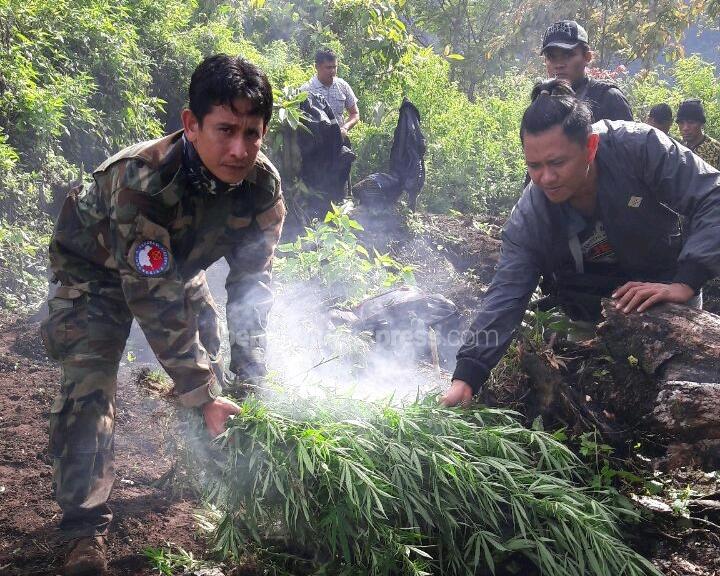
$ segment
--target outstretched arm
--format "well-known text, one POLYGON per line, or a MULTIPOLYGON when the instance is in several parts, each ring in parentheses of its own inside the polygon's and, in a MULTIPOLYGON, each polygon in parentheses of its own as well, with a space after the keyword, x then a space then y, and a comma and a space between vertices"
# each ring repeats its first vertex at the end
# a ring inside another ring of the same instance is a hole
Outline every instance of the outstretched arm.
POLYGON ((512 340, 516 331, 522 320, 530 298, 538 283, 541 269, 538 251, 540 242, 533 233, 539 229, 530 205, 525 197, 515 209, 503 233, 501 256, 496 273, 481 303, 481 310, 471 326, 457 355, 457 363, 451 388, 442 399, 443 404, 452 405, 467 403, 473 393, 477 393, 488 377, 490 372, 503 356, 512 340))

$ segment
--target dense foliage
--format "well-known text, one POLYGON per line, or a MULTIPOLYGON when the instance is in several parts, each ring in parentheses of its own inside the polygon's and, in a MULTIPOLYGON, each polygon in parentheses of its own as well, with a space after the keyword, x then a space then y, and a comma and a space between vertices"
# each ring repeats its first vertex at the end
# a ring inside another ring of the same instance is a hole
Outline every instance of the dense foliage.
POLYGON ((592 45, 596 53, 596 65, 604 69, 638 60, 645 68, 654 65, 660 57, 675 59, 684 55, 683 36, 686 29, 700 17, 717 16, 718 6, 705 0, 657 0, 649 3, 631 0, 448 0, 441 2, 430 0, 404 1, 402 12, 413 25, 413 29, 423 38, 440 45, 448 45, 465 56, 456 76, 465 91, 472 97, 482 98, 487 82, 513 65, 540 73, 541 65, 536 53, 542 30, 556 20, 563 18, 575 18, 588 29, 592 45))
MULTIPOLYGON (((658 54, 665 40, 695 18, 702 2, 623 3, 624 8, 603 15, 604 3, 552 4, 550 8, 533 2, 518 3, 444 2, 442 10, 433 12, 434 3, 417 0, 337 0, 212 2, 203 0, 0 0, 0 303, 7 307, 34 307, 45 295, 44 252, 58 204, 71 182, 88 181, 92 167, 123 146, 176 129, 190 73, 203 56, 220 51, 243 54, 267 70, 283 105, 283 88, 288 95, 312 75, 312 54, 319 45, 331 45, 340 55, 340 72, 358 93, 363 122, 350 133, 358 156, 354 178, 385 170, 401 97, 408 96, 420 111, 428 143, 426 185, 419 202, 424 210, 505 213, 519 195, 524 169, 516 131, 531 83, 543 71, 538 58, 532 52, 546 22, 573 12, 587 22, 591 36, 602 39, 602 64, 658 54), (475 18, 485 23, 482 30, 472 27, 475 18), (646 22, 638 31, 634 22, 644 17, 646 22)), ((692 56, 660 69, 617 78, 629 93, 639 119, 654 102, 666 100, 674 104, 684 97, 701 96, 708 106, 708 131, 713 135, 718 121, 718 84, 714 67, 692 56)), ((273 155, 281 116, 287 124, 292 114, 274 115, 267 151, 273 155)))

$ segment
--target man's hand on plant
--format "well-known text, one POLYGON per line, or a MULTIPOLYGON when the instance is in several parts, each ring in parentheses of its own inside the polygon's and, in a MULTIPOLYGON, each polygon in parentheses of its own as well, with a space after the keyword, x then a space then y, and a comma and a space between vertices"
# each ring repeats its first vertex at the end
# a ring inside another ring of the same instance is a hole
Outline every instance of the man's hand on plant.
POLYGON ((666 284, 662 283, 638 282, 628 282, 616 290, 612 296, 616 299, 615 307, 627 314, 634 311, 641 312, 657 304, 667 302, 682 304, 686 303, 695 295, 695 291, 688 285, 681 283, 666 284))
POLYGON ((237 404, 226 398, 222 397, 218 397, 212 401, 207 403, 202 406, 202 410, 204 418, 209 434, 214 438, 221 434, 225 431, 225 425, 228 418, 238 413, 240 408, 237 404))
POLYGON ((473 395, 472 387, 464 381, 457 379, 452 381, 450 388, 443 394, 440 400, 441 404, 447 407, 460 406, 465 407, 469 406, 473 395))

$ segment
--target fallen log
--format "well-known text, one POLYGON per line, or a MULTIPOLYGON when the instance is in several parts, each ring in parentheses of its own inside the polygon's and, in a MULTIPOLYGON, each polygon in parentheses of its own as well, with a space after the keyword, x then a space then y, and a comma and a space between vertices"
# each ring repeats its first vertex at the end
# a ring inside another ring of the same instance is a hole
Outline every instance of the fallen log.
MULTIPOLYGON (((610 300, 602 302, 606 320, 598 326, 598 335, 614 360, 614 406, 623 416, 665 436, 674 444, 710 443, 720 447, 720 316, 690 307, 666 303, 641 313, 625 314, 615 308, 610 300)), ((716 459, 720 460, 720 450, 716 459)))
POLYGON ((522 366, 529 378, 532 388, 527 414, 540 412, 565 424, 584 429, 589 425, 599 430, 616 445, 638 433, 649 434, 666 449, 664 464, 672 468, 693 464, 709 469, 720 467, 720 316, 701 310, 673 304, 658 305, 642 313, 625 314, 615 309, 613 302, 607 299, 603 304, 605 320, 597 327, 598 338, 563 353, 580 359, 567 369, 555 366, 538 350, 526 350, 522 357, 522 366), (593 368, 601 361, 611 376, 600 381, 594 377, 593 368))
POLYGON ((690 307, 673 304, 665 304, 641 313, 625 314, 615 308, 612 302, 608 300, 602 303, 606 319, 598 328, 598 335, 614 360, 612 372, 615 386, 611 393, 613 407, 626 421, 659 435, 667 445, 666 465, 671 468, 694 464, 710 470, 720 466, 720 316, 690 307))
POLYGON ((642 313, 625 314, 616 309, 611 300, 603 300, 603 309, 606 320, 598 326, 598 334, 614 357, 633 355, 638 361, 638 365, 646 374, 665 382, 697 382, 720 383, 720 316, 699 309, 673 304, 665 304, 654 307, 642 313))

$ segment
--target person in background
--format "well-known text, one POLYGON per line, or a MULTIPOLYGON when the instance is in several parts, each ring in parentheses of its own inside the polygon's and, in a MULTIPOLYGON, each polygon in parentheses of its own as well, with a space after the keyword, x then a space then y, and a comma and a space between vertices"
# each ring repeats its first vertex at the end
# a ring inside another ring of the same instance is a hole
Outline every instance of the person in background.
POLYGON ((348 133, 360 120, 357 98, 349 84, 341 78, 337 77, 338 61, 335 52, 327 48, 320 48, 315 55, 315 61, 316 75, 308 82, 301 86, 301 90, 323 96, 332 109, 338 122, 344 140, 348 140, 348 133))
POLYGON ((543 35, 541 53, 544 56, 548 78, 558 78, 569 82, 578 98, 588 103, 594 122, 604 119, 613 120, 633 120, 631 108, 625 96, 618 86, 612 83, 592 78, 587 75, 586 69, 592 60, 593 55, 588 42, 588 35, 585 29, 574 20, 563 20, 550 25, 543 35))
POLYGON ((685 145, 696 154, 716 169, 720 169, 720 142, 705 134, 704 129, 706 121, 704 108, 700 99, 687 99, 680 103, 676 117, 676 121, 685 145))
POLYGON ((661 103, 653 106, 648 113, 645 123, 669 135, 669 132, 673 121, 672 108, 666 103, 661 103))
POLYGON ((670 302, 701 307, 701 286, 720 274, 720 173, 667 135, 642 123, 604 120, 593 124, 588 104, 576 98, 567 81, 555 79, 537 84, 521 122, 520 139, 531 180, 513 210, 503 230, 501 256, 494 278, 482 301, 481 308, 459 351, 451 386, 441 400, 446 405, 467 404, 479 390, 509 346, 541 277, 550 281, 550 292, 571 320, 581 315, 585 321, 600 319, 602 297, 613 297, 616 308, 626 313, 641 312, 659 303, 670 302), (687 233, 681 234, 680 215, 689 222, 687 233))

